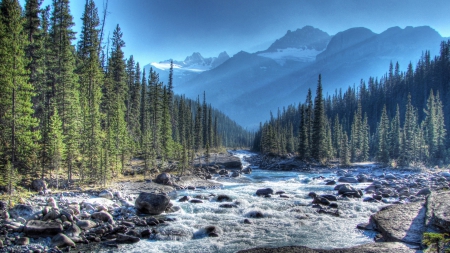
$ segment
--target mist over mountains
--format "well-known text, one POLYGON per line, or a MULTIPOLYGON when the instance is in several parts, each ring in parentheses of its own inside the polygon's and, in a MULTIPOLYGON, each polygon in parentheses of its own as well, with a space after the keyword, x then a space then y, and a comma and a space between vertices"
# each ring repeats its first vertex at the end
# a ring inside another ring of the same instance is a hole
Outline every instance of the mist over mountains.
MULTIPOLYGON (((205 91, 208 100, 242 126, 252 129, 269 118, 269 110, 276 114, 278 109, 290 104, 302 102, 308 89, 316 87, 318 75, 322 73, 322 82, 325 94, 333 94, 336 90, 345 89, 350 85, 358 84, 361 79, 367 80, 370 76, 379 77, 386 73, 391 62, 400 64, 400 69, 405 70, 410 62, 414 64, 421 56, 425 50, 429 50, 432 57, 439 53, 440 42, 445 39, 437 32, 428 26, 399 28, 394 26, 379 34, 363 27, 347 29, 332 36, 321 30, 310 26, 306 26, 295 31, 289 31, 281 38, 276 40, 267 50, 251 53, 242 51, 230 57, 224 52, 217 57, 205 58, 199 53, 195 53, 182 61, 174 61, 174 89, 176 94, 183 94, 194 99, 205 91)), ((159 73, 161 81, 167 82, 170 60, 145 66, 147 75, 150 66, 159 73)))

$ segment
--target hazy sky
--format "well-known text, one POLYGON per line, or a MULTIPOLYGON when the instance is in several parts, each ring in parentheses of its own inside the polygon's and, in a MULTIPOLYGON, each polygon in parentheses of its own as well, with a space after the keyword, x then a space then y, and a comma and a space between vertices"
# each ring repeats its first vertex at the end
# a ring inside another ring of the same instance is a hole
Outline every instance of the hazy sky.
MULTIPOLYGON (((124 49, 126 56, 132 55, 142 66, 151 62, 169 59, 182 60, 194 52, 200 52, 204 57, 215 56, 225 50, 231 56, 242 50, 252 52, 265 49, 276 39, 284 35, 287 30, 295 30, 306 25, 311 25, 332 35, 352 27, 366 27, 377 33, 381 32, 392 26, 415 26, 428 25, 437 30, 442 36, 450 37, 450 4, 448 0, 303 0, 109 0, 108 11, 106 22, 106 36, 113 31, 117 23, 121 27, 126 45, 124 49)), ((85 0, 71 0, 71 12, 77 25, 73 29, 79 33, 81 25, 81 16, 84 8, 85 0)), ((106 0, 95 0, 100 16, 103 12, 103 6, 106 0)), ((51 0, 45 0, 43 5, 51 4, 51 0)), ((26 0, 20 0, 23 7, 26 0)))

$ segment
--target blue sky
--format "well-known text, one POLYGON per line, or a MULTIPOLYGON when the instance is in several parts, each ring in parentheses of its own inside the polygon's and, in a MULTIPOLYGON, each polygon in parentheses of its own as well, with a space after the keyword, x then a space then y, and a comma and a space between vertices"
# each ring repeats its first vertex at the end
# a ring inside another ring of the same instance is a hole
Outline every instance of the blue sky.
MULTIPOLYGON (((287 30, 295 30, 306 25, 311 25, 332 35, 352 27, 366 27, 377 33, 394 26, 415 26, 428 25, 437 30, 442 36, 450 37, 450 4, 447 0, 304 0, 109 0, 108 12, 105 29, 106 35, 110 34, 118 23, 121 27, 126 45, 124 49, 126 56, 132 55, 142 66, 148 63, 169 59, 182 60, 194 52, 200 52, 204 57, 216 56, 224 50, 231 56, 242 50, 252 52, 266 49, 274 40, 283 36, 287 30)), ((74 17, 75 31, 79 32, 81 28, 81 16, 84 8, 85 0, 71 0, 71 13, 74 17)), ((95 0, 100 16, 103 12, 103 6, 106 0, 95 0)), ((51 0, 44 0, 43 6, 51 4, 51 0)), ((20 0, 23 7, 26 0, 20 0)))

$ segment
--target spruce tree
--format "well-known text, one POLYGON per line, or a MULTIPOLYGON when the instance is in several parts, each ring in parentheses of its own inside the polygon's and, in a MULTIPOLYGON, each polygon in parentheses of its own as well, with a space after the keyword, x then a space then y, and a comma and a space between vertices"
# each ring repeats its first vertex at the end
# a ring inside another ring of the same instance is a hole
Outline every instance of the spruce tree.
POLYGON ((88 168, 90 178, 101 178, 100 171, 100 160, 102 137, 102 133, 100 124, 102 116, 100 110, 100 106, 102 98, 102 93, 103 75, 99 64, 98 53, 99 20, 96 6, 93 0, 86 1, 84 13, 82 19, 83 24, 77 51, 78 55, 79 63, 78 69, 80 88, 81 122, 82 129, 80 143, 81 152, 83 157, 83 168, 88 168))
POLYGON ((387 114, 386 106, 383 107, 381 118, 378 127, 377 131, 378 139, 378 149, 377 160, 382 163, 387 164, 389 163, 389 135, 388 137, 389 129, 389 120, 387 114))
POLYGON ((26 39, 23 29, 23 21, 21 13, 21 6, 17 0, 5 0, 0 3, 0 103, 0 145, 0 169, 3 173, 3 179, 9 179, 9 190, 12 190, 15 172, 25 174, 29 172, 28 168, 35 162, 31 160, 35 156, 36 145, 39 135, 37 131, 34 131, 37 126, 37 120, 32 117, 33 111, 31 99, 34 94, 34 90, 32 86, 28 81, 28 74, 26 70, 27 62, 24 49, 26 45, 26 39))
POLYGON ((321 163, 325 162, 328 157, 327 154, 326 124, 325 120, 325 109, 323 101, 322 88, 321 79, 321 75, 319 75, 318 83, 317 87, 316 96, 314 102, 314 114, 312 134, 312 143, 315 143, 312 146, 312 150, 311 154, 312 158, 321 163))
POLYGON ((75 60, 74 49, 72 42, 75 34, 71 28, 74 24, 70 13, 69 0, 53 0, 53 11, 51 17, 52 25, 50 31, 50 45, 52 49, 49 62, 49 83, 51 91, 50 100, 57 107, 62 123, 62 127, 64 139, 66 146, 66 158, 65 163, 67 170, 67 177, 70 183, 72 179, 72 175, 75 169, 75 164, 79 151, 80 108, 79 99, 79 87, 77 77, 75 74, 75 60))

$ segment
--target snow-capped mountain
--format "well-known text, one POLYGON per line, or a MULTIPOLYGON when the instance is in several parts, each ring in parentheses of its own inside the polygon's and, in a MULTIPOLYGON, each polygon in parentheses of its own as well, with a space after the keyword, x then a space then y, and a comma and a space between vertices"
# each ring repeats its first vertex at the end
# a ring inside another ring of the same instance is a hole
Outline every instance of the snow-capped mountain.
POLYGON ((266 57, 274 60, 281 65, 284 65, 286 61, 313 62, 316 58, 316 56, 325 50, 331 38, 327 33, 311 26, 306 26, 293 32, 289 30, 287 32, 282 38, 276 40, 267 50, 257 53, 258 56, 266 57))
MULTIPOLYGON (((224 51, 216 57, 212 57, 204 58, 199 52, 195 52, 191 55, 186 57, 184 61, 173 60, 174 79, 176 80, 175 85, 178 83, 183 83, 200 73, 213 69, 220 65, 226 61, 230 58, 228 54, 224 51)), ((161 81, 167 82, 170 68, 171 59, 159 62, 153 62, 143 67, 148 75, 149 69, 151 68, 158 73, 161 81)))
POLYGON ((239 52, 218 67, 200 73, 183 83, 179 82, 175 86, 175 92, 194 99, 205 90, 207 100, 242 125, 252 129, 269 118, 269 111, 276 112, 278 108, 303 101, 308 88, 315 90, 317 83, 318 74, 322 74, 322 81, 324 92, 330 95, 336 90, 347 87, 355 83, 359 83, 361 79, 367 80, 370 76, 379 77, 387 72, 390 62, 398 62, 403 72, 411 61, 414 65, 425 50, 429 50, 432 56, 439 54, 439 45, 444 38, 432 28, 426 26, 422 27, 391 28, 379 34, 374 33, 367 28, 352 28, 332 36, 315 28, 307 27, 291 32, 287 32, 285 36, 275 41, 267 50, 255 53, 239 52))

